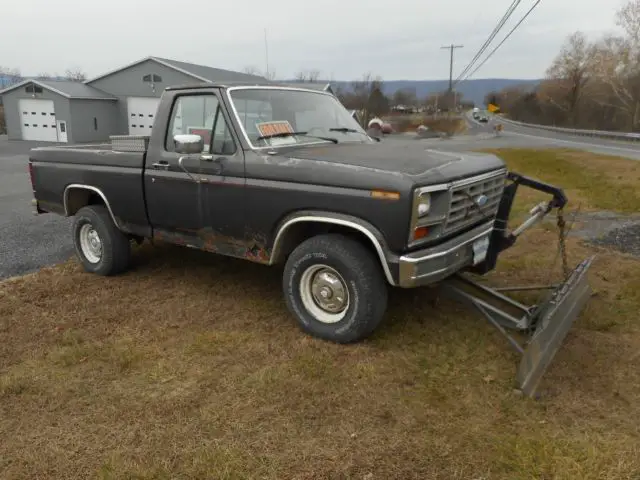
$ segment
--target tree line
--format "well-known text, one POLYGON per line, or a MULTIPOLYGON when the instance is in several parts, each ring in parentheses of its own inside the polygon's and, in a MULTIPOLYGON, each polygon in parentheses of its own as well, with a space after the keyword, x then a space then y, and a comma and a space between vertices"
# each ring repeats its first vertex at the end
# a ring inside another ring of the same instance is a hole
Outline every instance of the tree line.
MULTIPOLYGON (((81 68, 68 68, 63 75, 57 73, 51 74, 43 71, 33 78, 37 80, 55 80, 84 81, 88 78, 86 74, 81 68)), ((20 69, 4 67, 0 65, 0 89, 7 87, 20 82, 25 79, 21 74, 20 69)))
POLYGON ((484 102, 498 105, 503 113, 516 120, 532 123, 578 128, 618 131, 640 131, 640 0, 631 0, 615 13, 615 21, 621 33, 604 35, 600 38, 591 40, 579 30, 569 36, 547 70, 544 78, 535 88, 513 87, 489 93, 484 102))

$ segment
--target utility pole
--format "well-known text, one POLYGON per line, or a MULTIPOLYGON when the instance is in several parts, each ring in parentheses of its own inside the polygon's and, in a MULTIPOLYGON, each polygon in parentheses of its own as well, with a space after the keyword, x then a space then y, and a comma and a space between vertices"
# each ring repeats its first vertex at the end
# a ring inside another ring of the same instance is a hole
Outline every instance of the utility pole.
POLYGON ((441 49, 449 49, 450 51, 450 71, 449 88, 449 92, 451 92, 453 87, 453 78, 452 80, 453 72, 453 62, 454 50, 458 48, 463 48, 463 45, 456 45, 452 44, 447 46, 442 46, 441 49))
POLYGON ((264 35, 265 53, 265 58, 266 76, 268 80, 270 80, 269 69, 268 45, 267 40, 267 30, 265 27, 264 31, 264 35))

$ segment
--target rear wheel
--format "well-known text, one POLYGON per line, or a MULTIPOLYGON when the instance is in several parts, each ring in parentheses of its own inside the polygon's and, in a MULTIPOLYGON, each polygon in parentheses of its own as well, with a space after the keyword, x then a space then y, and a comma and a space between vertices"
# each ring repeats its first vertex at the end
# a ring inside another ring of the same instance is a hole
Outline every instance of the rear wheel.
POLYGON ((382 321, 386 309, 387 299, 387 286, 377 258, 363 245, 355 240, 339 234, 330 234, 312 237, 301 244, 291 253, 284 268, 283 285, 287 306, 303 330, 312 335, 327 340, 339 343, 346 343, 359 341, 369 336, 382 321))
POLYGON ((106 276, 120 273, 126 270, 130 264, 131 246, 129 238, 117 228, 105 207, 101 205, 90 205, 82 208, 76 213, 72 227, 74 244, 76 253, 84 268, 88 272, 106 276))

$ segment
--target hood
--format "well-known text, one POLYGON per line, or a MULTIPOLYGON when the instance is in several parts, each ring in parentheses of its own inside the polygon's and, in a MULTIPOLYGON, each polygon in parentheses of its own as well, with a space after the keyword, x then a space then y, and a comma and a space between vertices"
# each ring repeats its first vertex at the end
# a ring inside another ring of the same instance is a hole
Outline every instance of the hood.
POLYGON ((410 145, 379 142, 381 143, 345 143, 334 145, 316 145, 296 148, 280 154, 293 159, 313 160, 338 164, 355 166, 361 168, 400 174, 410 177, 414 182, 424 185, 449 181, 505 167, 504 162, 494 155, 471 152, 467 153, 453 153, 424 148, 424 144, 410 145))

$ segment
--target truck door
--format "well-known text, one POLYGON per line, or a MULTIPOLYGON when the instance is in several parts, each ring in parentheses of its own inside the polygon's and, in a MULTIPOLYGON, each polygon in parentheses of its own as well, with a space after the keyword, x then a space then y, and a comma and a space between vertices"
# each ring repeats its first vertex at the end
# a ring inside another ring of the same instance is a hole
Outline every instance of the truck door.
MULTIPOLYGON (((236 238, 243 235, 244 209, 244 158, 237 141, 221 142, 214 135, 214 124, 218 116, 225 117, 218 97, 214 91, 186 91, 175 96, 169 115, 164 142, 152 142, 148 152, 145 179, 145 188, 149 220, 154 229, 154 236, 176 243, 182 243, 209 250, 216 250, 217 239, 227 237, 236 238), (202 154, 184 156, 175 152, 173 138, 177 134, 196 134, 202 136, 205 146, 202 154), (179 162, 180 157, 184 157, 180 167, 179 162)), ((227 121, 221 121, 215 131, 231 133, 223 127, 227 125, 227 121)))
POLYGON ((207 148, 208 154, 203 155, 199 161, 195 161, 191 164, 194 169, 198 169, 202 185, 200 196, 203 228, 205 244, 204 248, 219 253, 239 257, 247 257, 247 249, 245 239, 245 171, 244 154, 228 116, 228 111, 219 103, 212 121, 213 131, 207 148))
POLYGON ((212 94, 199 93, 194 95, 177 95, 170 110, 168 122, 156 122, 168 125, 166 134, 161 136, 156 132, 152 132, 152 138, 147 155, 145 174, 145 194, 149 219, 154 231, 154 236, 181 243, 190 243, 197 238, 197 232, 203 227, 200 203, 200 186, 189 177, 179 165, 180 155, 174 151, 173 135, 181 133, 189 133, 194 128, 204 129, 207 117, 213 115, 217 106, 217 98, 212 94))

